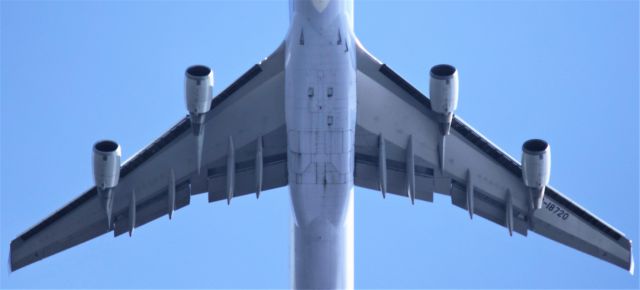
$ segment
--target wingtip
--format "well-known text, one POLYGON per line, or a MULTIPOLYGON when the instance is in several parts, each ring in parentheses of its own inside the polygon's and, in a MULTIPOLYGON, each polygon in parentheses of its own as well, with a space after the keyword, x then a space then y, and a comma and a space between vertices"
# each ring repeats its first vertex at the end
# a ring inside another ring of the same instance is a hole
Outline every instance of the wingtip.
POLYGON ((11 261, 11 257, 12 255, 10 250, 9 256, 7 261, 8 265, 8 274, 10 274, 14 271, 11 261))
POLYGON ((630 254, 631 259, 630 260, 630 264, 629 271, 630 275, 634 276, 635 265, 634 260, 633 253, 630 254))
POLYGON ((14 258, 13 254, 15 245, 17 239, 16 239, 11 242, 8 260, 7 259, 8 265, 8 270, 9 274, 10 274, 16 271, 25 266, 24 264, 21 265, 15 261, 14 262, 14 258))

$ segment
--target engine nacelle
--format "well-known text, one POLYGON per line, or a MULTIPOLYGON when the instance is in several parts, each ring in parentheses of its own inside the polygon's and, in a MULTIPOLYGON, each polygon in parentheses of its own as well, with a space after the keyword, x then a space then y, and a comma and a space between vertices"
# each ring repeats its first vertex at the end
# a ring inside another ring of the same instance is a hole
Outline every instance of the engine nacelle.
POLYGON ((201 65, 195 65, 188 68, 185 73, 185 91, 187 110, 189 111, 192 130, 196 140, 196 166, 198 174, 200 174, 202 158, 202 154, 204 141, 204 126, 206 114, 211 109, 212 95, 214 80, 213 71, 208 67, 201 65))
POLYGON ((541 208, 543 200, 545 187, 547 186, 550 178, 551 158, 550 146, 546 141, 539 139, 532 139, 525 142, 522 147, 522 175, 524 183, 530 190, 531 194, 532 205, 535 210, 541 208))
POLYGON ((213 71, 208 67, 201 65, 195 65, 187 68, 185 75, 185 92, 187 109, 192 116, 203 114, 208 112, 211 106, 212 97, 212 93, 214 82, 213 71))
POLYGON ((93 164, 94 180, 97 188, 101 190, 110 189, 116 187, 118 183, 120 174, 121 146, 115 142, 108 140, 104 140, 96 143, 93 148, 93 164))
POLYGON ((440 64, 431 68, 430 73, 430 85, 429 90, 431 101, 431 106, 433 111, 445 116, 450 123, 453 114, 457 107, 458 99, 458 73, 456 68, 450 65, 444 64, 440 64))

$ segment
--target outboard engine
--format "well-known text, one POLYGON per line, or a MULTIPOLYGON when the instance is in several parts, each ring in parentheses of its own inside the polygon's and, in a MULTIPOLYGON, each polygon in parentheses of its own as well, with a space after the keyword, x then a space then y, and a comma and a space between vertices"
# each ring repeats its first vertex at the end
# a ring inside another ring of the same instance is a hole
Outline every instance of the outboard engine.
POLYGON ((118 185, 120 173, 121 147, 116 142, 109 140, 103 140, 94 144, 93 151, 93 168, 95 184, 99 195, 106 212, 109 228, 113 227, 112 226, 113 190, 118 185))
POLYGON ((202 133, 202 125, 204 121, 204 115, 210 110, 212 99, 212 91, 214 83, 213 72, 210 68, 202 65, 195 65, 187 68, 185 75, 185 87, 186 105, 190 115, 193 129, 196 136, 202 133))
POLYGON ((201 65, 195 65, 188 68, 185 73, 185 93, 187 110, 189 111, 191 123, 196 142, 196 164, 198 175, 201 169, 202 155, 204 136, 204 126, 206 113, 210 110, 211 106, 214 81, 213 71, 209 67, 201 65))
POLYGON ((530 193, 531 205, 534 210, 542 207, 545 189, 548 184, 550 177, 551 157, 549 144, 545 141, 540 139, 532 139, 525 142, 522 147, 522 175, 524 183, 529 189, 530 193))
POLYGON ((431 68, 430 73, 430 85, 429 89, 432 111, 436 113, 438 122, 440 123, 441 136, 438 147, 440 170, 444 172, 445 154, 445 137, 449 135, 454 113, 457 107, 458 99, 458 73, 455 67, 445 64, 440 64, 431 68))
POLYGON ((442 129, 442 135, 448 135, 454 112, 457 108, 458 98, 458 73, 455 67, 445 64, 440 64, 431 68, 430 75, 430 85, 429 89, 431 101, 432 110, 443 117, 439 121, 443 124, 442 129))

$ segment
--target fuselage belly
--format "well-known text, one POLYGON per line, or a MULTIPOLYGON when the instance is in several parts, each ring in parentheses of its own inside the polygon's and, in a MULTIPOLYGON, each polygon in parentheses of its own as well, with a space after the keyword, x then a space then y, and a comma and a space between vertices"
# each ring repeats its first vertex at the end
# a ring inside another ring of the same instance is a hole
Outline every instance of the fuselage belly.
POLYGON ((285 104, 288 145, 288 161, 290 192, 293 211, 293 246, 292 252, 293 288, 353 288, 353 192, 354 142, 356 111, 356 75, 355 52, 350 3, 339 1, 293 1, 291 9, 291 26, 287 37, 285 65, 285 104))

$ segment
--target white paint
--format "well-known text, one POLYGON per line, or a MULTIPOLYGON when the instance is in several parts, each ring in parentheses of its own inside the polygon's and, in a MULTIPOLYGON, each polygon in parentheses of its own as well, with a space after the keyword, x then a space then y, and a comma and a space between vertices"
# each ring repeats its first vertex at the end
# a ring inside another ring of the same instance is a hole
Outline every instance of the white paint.
POLYGON ((321 13, 325 10, 328 5, 330 0, 312 0, 313 7, 320 13, 321 13))
POLYGON ((285 83, 285 109, 288 140, 288 165, 290 190, 293 209, 293 231, 292 264, 294 288, 335 289, 353 288, 353 189, 354 147, 356 112, 356 84, 355 45, 348 7, 344 2, 311 0, 292 3, 291 25, 286 42, 285 83), (304 42, 299 41, 304 30, 304 42))

